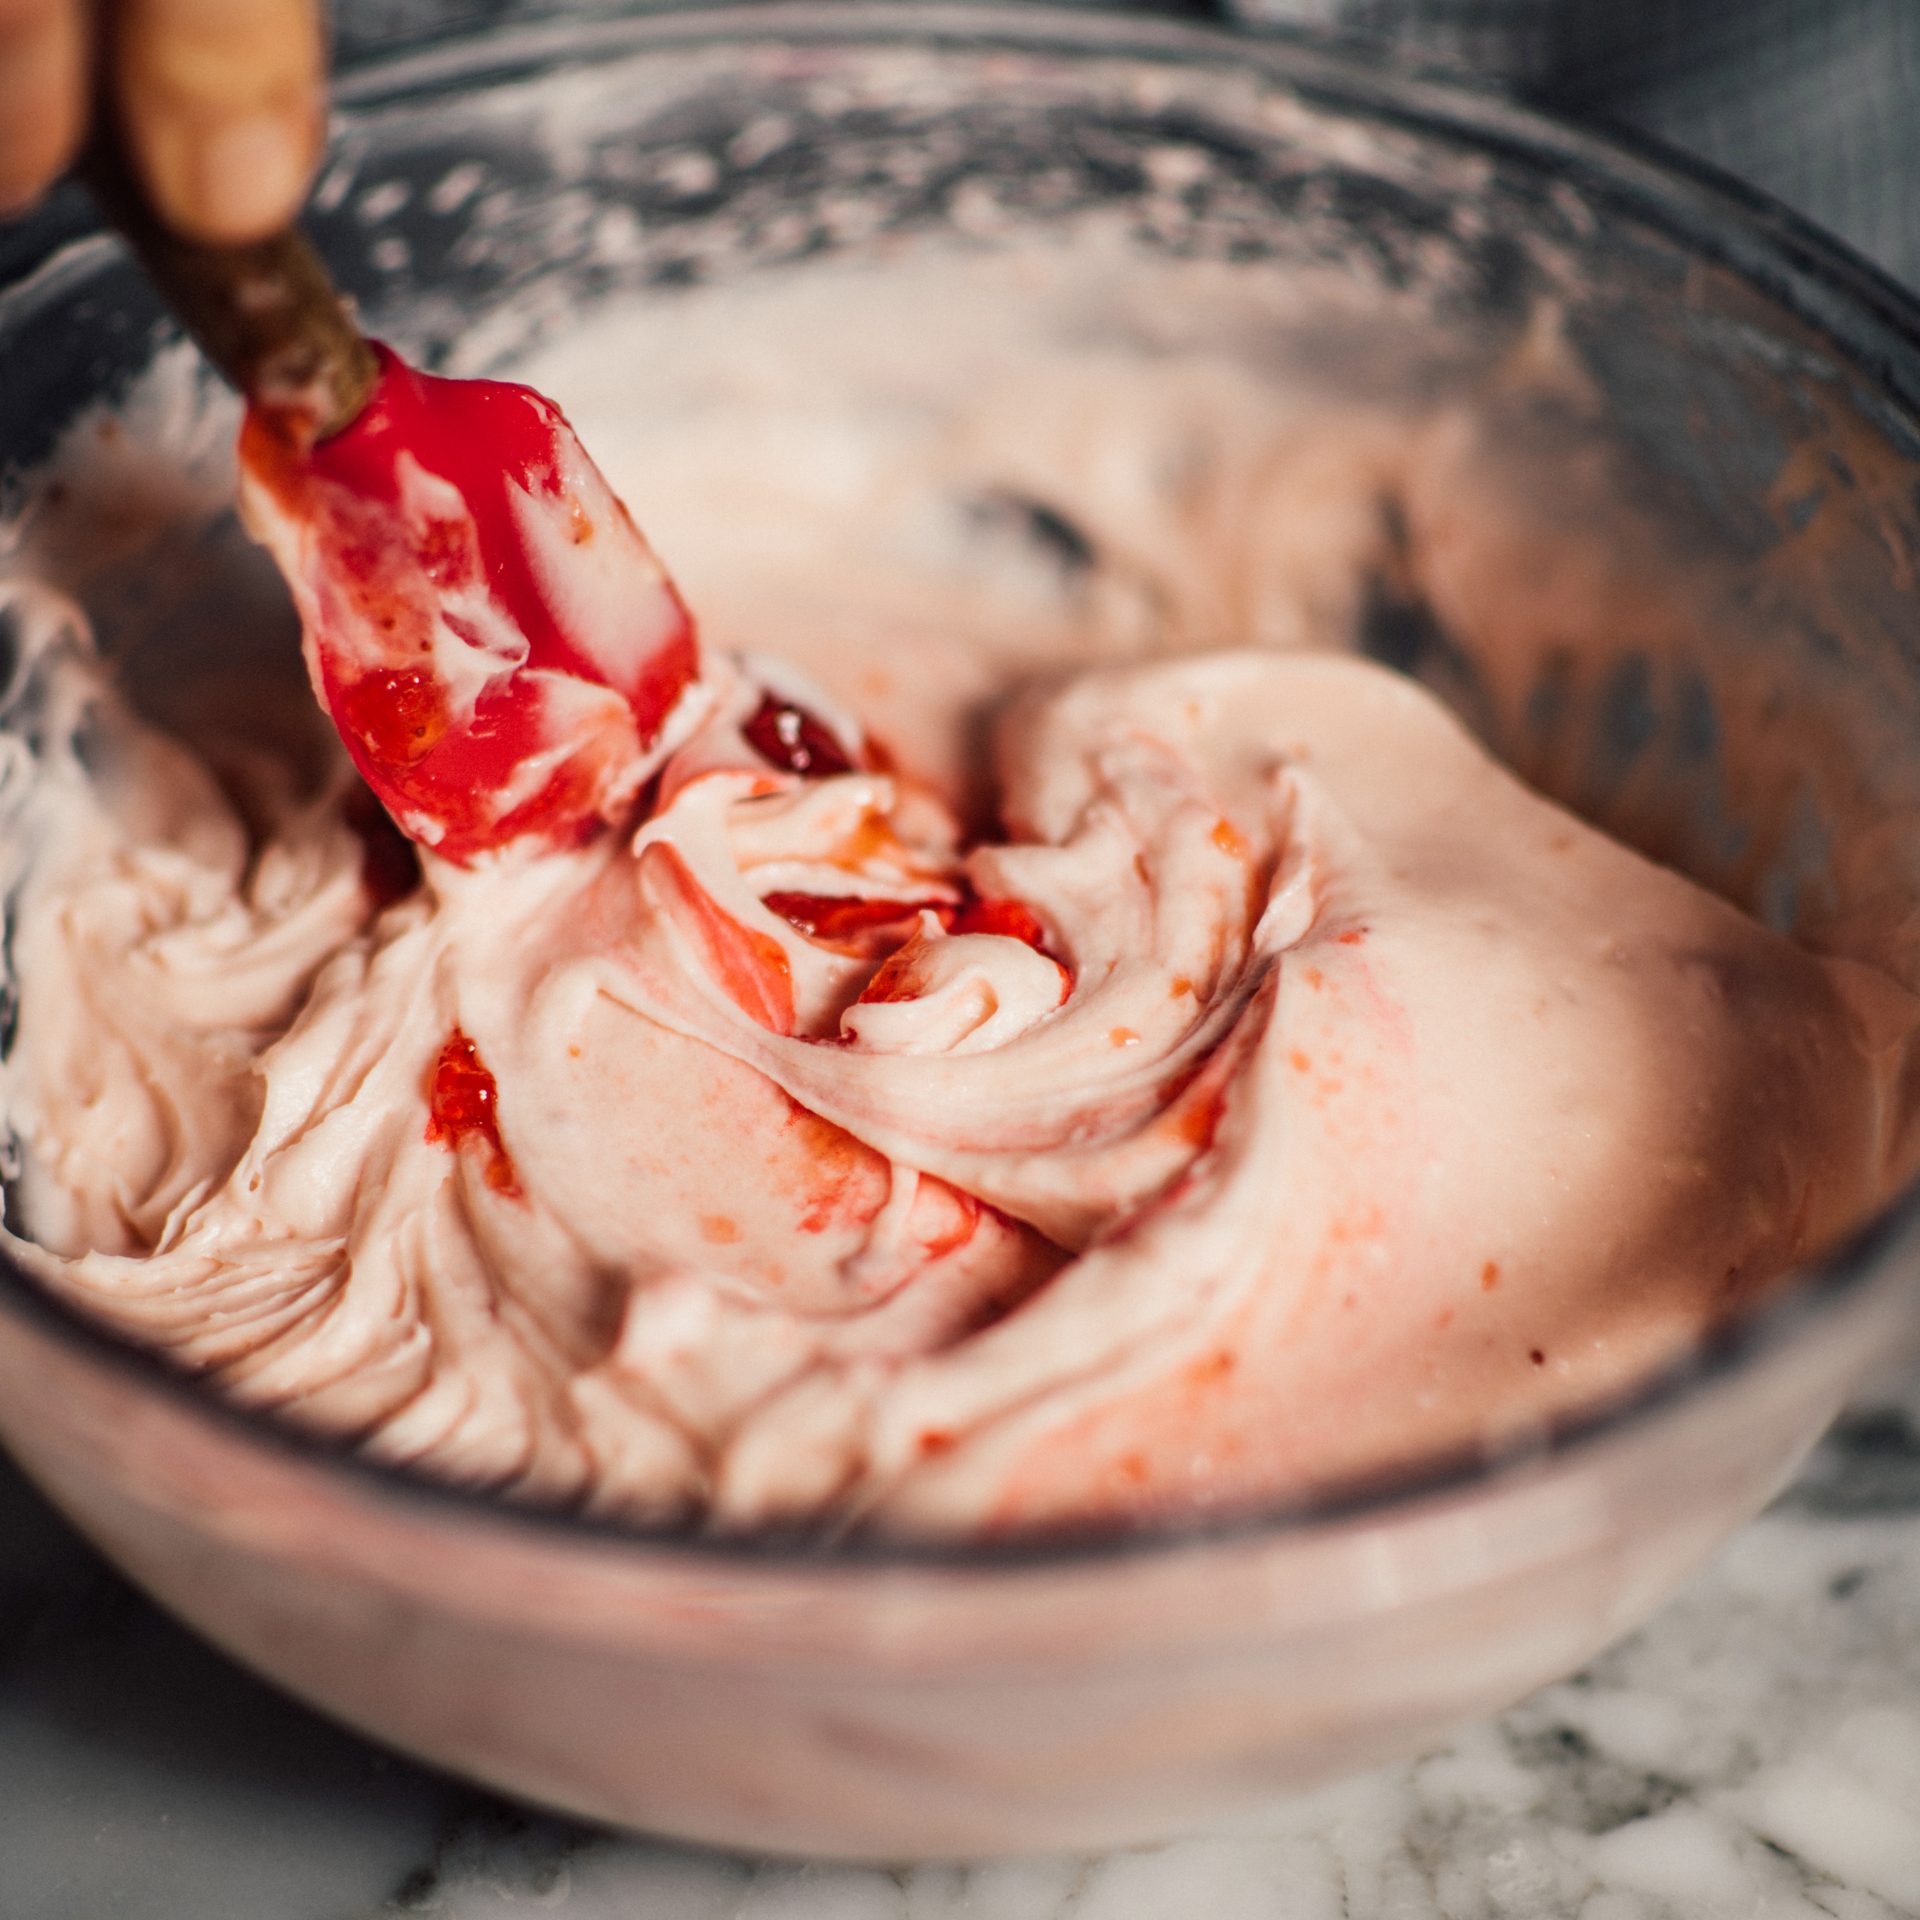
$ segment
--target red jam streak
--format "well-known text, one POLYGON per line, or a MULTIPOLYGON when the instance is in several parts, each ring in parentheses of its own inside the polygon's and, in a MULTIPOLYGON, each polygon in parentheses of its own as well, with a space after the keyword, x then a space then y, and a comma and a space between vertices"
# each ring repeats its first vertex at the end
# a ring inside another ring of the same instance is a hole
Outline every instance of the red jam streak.
POLYGON ((512 1161, 501 1139, 498 1120, 498 1093, 494 1077, 482 1062, 474 1042, 456 1027, 442 1048, 428 1081, 429 1118, 425 1138, 456 1153, 468 1139, 477 1139, 487 1152, 486 1181, 495 1191, 512 1196, 520 1192, 512 1161))
POLYGON ((676 911, 682 928, 699 946, 702 969, 756 1023, 782 1036, 795 1032, 796 1011, 790 963, 778 940, 758 929, 746 927, 723 910, 696 880, 679 852, 670 846, 656 843, 643 850, 639 861, 644 889, 676 911))
POLYGON ((951 911, 942 901, 909 901, 775 891, 763 896, 764 905, 810 938, 832 945, 861 945, 862 936, 915 921, 924 908, 940 913, 951 911))
POLYGON ((583 842, 632 795, 634 762, 652 744, 700 666, 692 621, 676 591, 552 403, 521 385, 428 377, 380 347, 381 375, 366 409, 345 432, 309 449, 270 415, 250 412, 240 443, 246 472, 294 527, 293 574, 319 689, 363 777, 407 831, 458 863, 524 835, 558 847, 583 842), (432 644, 442 618, 475 648, 482 683, 457 695, 441 677, 432 644), (514 778, 536 754, 553 762, 532 792, 514 778))
MULTIPOLYGON (((1032 910, 1019 900, 991 897, 971 899, 963 903, 929 903, 949 935, 982 934, 1018 940, 1060 963, 1047 949, 1044 927, 1032 910)), ((919 936, 917 928, 883 960, 857 998, 865 1004, 918 998, 926 989, 929 943, 919 936)), ((1062 965, 1062 1001, 1066 997, 1068 970, 1062 965)), ((897 903, 868 902, 860 904, 876 908, 897 903)), ((898 925, 899 915, 894 914, 889 923, 898 925)))
POLYGON ((854 760, 825 725, 803 708, 768 693, 741 729, 746 740, 763 759, 778 769, 806 777, 821 778, 853 771, 854 760))
POLYGON ((892 953, 879 967, 859 994, 858 1001, 863 1004, 894 1002, 920 998, 928 983, 927 944, 924 940, 910 940, 892 953))
POLYGON ((856 896, 822 895, 776 890, 763 896, 763 905, 809 937, 830 944, 858 944, 864 935, 916 921, 921 911, 933 911, 948 934, 982 934, 1015 939, 1040 951, 1047 951, 1045 929, 1037 916, 1021 901, 1002 898, 971 899, 960 903, 931 899, 907 901, 856 896))
POLYGON ((984 934, 1014 939, 1044 953, 1048 951, 1045 930, 1037 916, 1022 902, 1014 899, 989 897, 972 899, 957 910, 949 909, 943 916, 948 932, 955 935, 984 934))

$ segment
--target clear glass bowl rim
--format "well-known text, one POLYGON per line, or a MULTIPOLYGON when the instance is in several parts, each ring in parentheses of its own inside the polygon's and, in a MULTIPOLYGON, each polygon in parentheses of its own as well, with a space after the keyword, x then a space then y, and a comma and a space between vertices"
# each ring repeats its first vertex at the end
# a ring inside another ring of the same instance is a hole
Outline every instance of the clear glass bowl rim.
MULTIPOLYGON (((425 47, 369 57, 335 80, 333 102, 345 118, 459 85, 490 86, 584 60, 727 43, 948 46, 1201 66, 1221 60, 1283 85, 1307 104, 1516 156, 1738 275, 1819 334, 1839 358, 1909 415, 1920 414, 1920 300, 1846 246, 1758 190, 1650 141, 1577 128, 1457 79, 1360 60, 1294 28, 1242 28, 1013 0, 952 5, 912 0, 761 0, 760 5, 644 7, 647 0, 620 0, 592 15, 459 29, 425 47)), ((1767 1298, 1726 1320, 1699 1347, 1618 1395, 1545 1425, 1509 1452, 1462 1449, 1291 1500, 1117 1529, 979 1541, 821 1537, 788 1531, 711 1537, 682 1526, 653 1528, 507 1498, 369 1458, 345 1444, 218 1398, 182 1369, 65 1304, 0 1254, 0 1313, 29 1323, 86 1361, 295 1465, 341 1475, 379 1502, 458 1522, 655 1558, 799 1571, 925 1567, 977 1573, 1129 1560, 1380 1522, 1599 1451, 1607 1442, 1732 1385, 1883 1284, 1920 1280, 1920 1237, 1920 1178, 1839 1245, 1778 1283, 1767 1298)), ((104 244, 96 230, 46 249, 0 296, 0 316, 64 297, 104 244)))

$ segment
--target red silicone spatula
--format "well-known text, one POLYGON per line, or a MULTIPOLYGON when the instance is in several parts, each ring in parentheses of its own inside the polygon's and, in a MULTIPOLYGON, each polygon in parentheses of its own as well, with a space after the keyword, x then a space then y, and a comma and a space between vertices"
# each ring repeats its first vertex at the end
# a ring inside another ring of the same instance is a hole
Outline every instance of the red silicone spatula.
POLYGON ((246 247, 187 243, 160 226, 109 149, 98 150, 85 170, 96 195, 202 348, 249 402, 240 444, 242 513, 278 561, 299 606, 312 683, 363 776, 406 833, 461 864, 508 845, 569 846, 626 812, 672 741, 674 718, 699 677, 694 627, 673 584, 556 406, 523 386, 427 376, 360 334, 311 248, 294 230, 246 247))

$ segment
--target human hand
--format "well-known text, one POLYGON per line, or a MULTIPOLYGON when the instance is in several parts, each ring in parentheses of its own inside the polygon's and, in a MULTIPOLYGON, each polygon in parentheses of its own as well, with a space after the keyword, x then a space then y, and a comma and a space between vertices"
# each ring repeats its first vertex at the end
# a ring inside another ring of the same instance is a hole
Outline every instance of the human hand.
POLYGON ((164 220, 187 238, 229 243, 260 238, 292 219, 320 152, 323 127, 324 35, 318 0, 0 0, 0 214, 21 211, 76 157, 97 99, 116 117, 131 165, 164 220))

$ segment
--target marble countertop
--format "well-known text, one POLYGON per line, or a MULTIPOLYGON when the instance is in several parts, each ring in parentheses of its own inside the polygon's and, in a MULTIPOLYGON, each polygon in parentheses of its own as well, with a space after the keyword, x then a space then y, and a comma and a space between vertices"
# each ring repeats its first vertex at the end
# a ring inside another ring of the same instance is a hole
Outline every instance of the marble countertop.
POLYGON ((889 1872, 756 1862, 606 1834, 521 1808, 384 1753, 287 1702, 178 1629, 104 1566, 13 1473, 0 1464, 0 1916, 5 1920, 797 1920, 1622 1920, 1902 1920, 1920 1915, 1920 1367, 1913 1378, 1859 1404, 1772 1510, 1738 1536, 1649 1627, 1584 1671, 1423 1759, 1271 1807, 1176 1844, 1121 1854, 889 1872))

